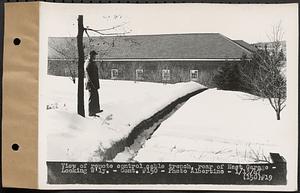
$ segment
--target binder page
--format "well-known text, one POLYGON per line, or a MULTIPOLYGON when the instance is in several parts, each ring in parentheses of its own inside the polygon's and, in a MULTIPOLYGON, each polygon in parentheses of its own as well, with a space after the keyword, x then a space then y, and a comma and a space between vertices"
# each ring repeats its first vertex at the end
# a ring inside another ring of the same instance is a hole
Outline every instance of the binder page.
POLYGON ((38 122, 39 156, 39 189, 144 189, 167 190, 245 190, 290 191, 297 189, 297 152, 298 61, 298 13, 297 4, 117 4, 82 4, 40 3, 39 106, 38 122))

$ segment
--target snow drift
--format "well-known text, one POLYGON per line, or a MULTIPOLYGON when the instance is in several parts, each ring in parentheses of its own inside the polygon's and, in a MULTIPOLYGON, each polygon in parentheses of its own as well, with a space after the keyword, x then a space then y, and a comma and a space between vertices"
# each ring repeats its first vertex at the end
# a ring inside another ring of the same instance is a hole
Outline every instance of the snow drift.
MULTIPOLYGON (((47 160, 52 161, 101 161, 103 155, 112 145, 128 136, 134 127, 142 121, 148 118, 178 98, 194 91, 205 88, 205 87, 195 82, 191 82, 172 84, 165 84, 141 82, 106 80, 100 80, 100 88, 99 92, 100 100, 100 106, 104 111, 99 118, 83 117, 76 114, 76 107, 77 85, 72 83, 72 81, 65 77, 48 76, 45 92, 40 94, 46 101, 46 112, 43 116, 45 121, 41 125, 47 129, 47 160)), ((87 92, 85 92, 85 99, 87 99, 87 92)))
POLYGON ((282 139, 285 138, 287 121, 283 110, 282 120, 277 121, 273 110, 267 100, 249 100, 250 96, 242 92, 226 91, 213 89, 209 89, 191 98, 177 111, 168 119, 162 123, 158 130, 153 135, 145 144, 134 159, 137 161, 143 161, 152 162, 157 161, 184 162, 188 161, 195 162, 221 162, 242 163, 265 162, 271 161, 269 157, 269 152, 277 152, 285 156, 288 148, 282 139))

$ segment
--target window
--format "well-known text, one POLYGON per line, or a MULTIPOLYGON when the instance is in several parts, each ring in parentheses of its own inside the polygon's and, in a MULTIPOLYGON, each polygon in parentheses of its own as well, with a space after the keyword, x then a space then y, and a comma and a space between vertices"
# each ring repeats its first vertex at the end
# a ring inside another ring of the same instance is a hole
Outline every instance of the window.
POLYGON ((166 69, 163 69, 162 72, 162 80, 166 81, 169 80, 170 80, 170 70, 166 69))
POLYGON ((190 70, 190 80, 193 80, 194 81, 198 80, 198 70, 190 70))
POLYGON ((136 69, 136 80, 143 80, 143 69, 136 69))
POLYGON ((111 69, 111 79, 117 79, 118 77, 118 69, 111 69))

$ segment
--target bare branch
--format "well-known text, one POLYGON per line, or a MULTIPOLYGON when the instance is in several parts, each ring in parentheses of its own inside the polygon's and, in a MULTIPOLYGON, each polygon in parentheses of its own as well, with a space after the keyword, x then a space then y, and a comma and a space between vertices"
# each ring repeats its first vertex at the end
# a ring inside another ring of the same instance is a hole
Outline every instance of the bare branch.
MULTIPOLYGON (((108 28, 100 29, 94 30, 100 32, 112 30, 119 28, 127 24, 129 22, 124 22, 124 23, 108 28)), ((87 25, 86 29, 90 29, 87 25)))
POLYGON ((281 112, 286 106, 286 104, 282 105, 282 107, 280 109, 281 112))
POLYGON ((283 104, 287 101, 285 100, 287 99, 283 98, 280 103, 281 106, 283 104))
POLYGON ((273 109, 276 111, 276 109, 271 98, 268 98, 269 101, 273 109))
POLYGON ((281 23, 279 24, 273 27, 271 33, 267 35, 270 41, 270 47, 263 49, 258 50, 252 55, 252 59, 250 63, 245 63, 240 69, 240 73, 242 81, 246 87, 250 90, 251 94, 258 96, 258 98, 267 98, 272 108, 279 114, 284 107, 285 109, 286 93, 286 79, 284 73, 282 73, 283 62, 282 62, 284 58, 281 47, 282 45, 283 34, 281 23))
MULTIPOLYGON (((72 49, 72 50, 76 50, 76 48, 70 41, 66 40, 67 46, 66 48, 58 47, 56 46, 58 45, 52 46, 52 42, 54 44, 56 44, 51 41, 49 41, 49 48, 52 49, 58 53, 66 59, 70 59, 74 58, 74 57, 70 55, 68 57, 68 54, 66 54, 71 52, 66 51, 72 49)), ((76 75, 74 70, 72 70, 70 65, 68 62, 67 65, 69 72, 71 76, 70 78, 73 82, 74 83, 75 83, 75 79, 76 75)))
POLYGON ((97 30, 92 29, 88 28, 85 29, 88 30, 103 36, 113 36, 124 35, 130 33, 130 31, 122 32, 108 33, 103 33, 97 30))

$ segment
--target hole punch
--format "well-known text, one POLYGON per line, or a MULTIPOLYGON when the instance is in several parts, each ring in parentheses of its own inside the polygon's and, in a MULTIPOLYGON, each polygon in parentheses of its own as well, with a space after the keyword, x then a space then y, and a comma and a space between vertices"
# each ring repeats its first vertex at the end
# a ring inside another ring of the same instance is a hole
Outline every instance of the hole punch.
POLYGON ((13 144, 12 147, 13 151, 18 151, 19 149, 19 145, 17 144, 13 144))
POLYGON ((14 45, 20 45, 21 41, 19 38, 15 38, 13 41, 14 45))

